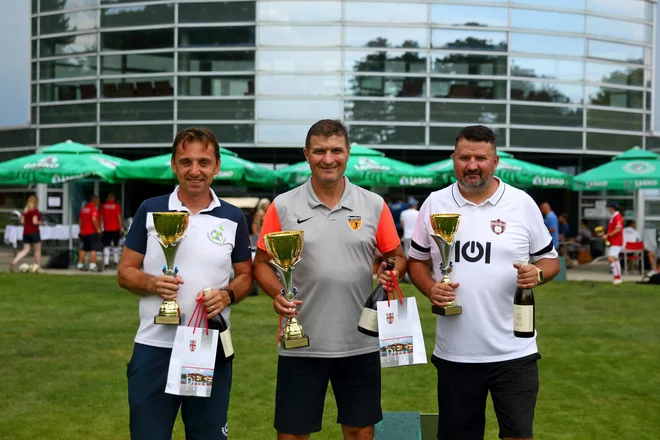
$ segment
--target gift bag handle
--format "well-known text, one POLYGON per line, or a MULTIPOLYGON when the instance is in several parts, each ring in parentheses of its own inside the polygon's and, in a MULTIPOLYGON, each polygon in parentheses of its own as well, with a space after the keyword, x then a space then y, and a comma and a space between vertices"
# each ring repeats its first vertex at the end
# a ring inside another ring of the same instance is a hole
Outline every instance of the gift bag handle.
POLYGON ((190 326, 194 318, 196 318, 195 323, 193 330, 193 335, 197 327, 201 328, 201 324, 205 319, 206 325, 206 335, 208 335, 208 319, 204 312, 204 308, 202 305, 204 298, 203 296, 196 301, 197 303, 192 315, 187 325, 190 326))

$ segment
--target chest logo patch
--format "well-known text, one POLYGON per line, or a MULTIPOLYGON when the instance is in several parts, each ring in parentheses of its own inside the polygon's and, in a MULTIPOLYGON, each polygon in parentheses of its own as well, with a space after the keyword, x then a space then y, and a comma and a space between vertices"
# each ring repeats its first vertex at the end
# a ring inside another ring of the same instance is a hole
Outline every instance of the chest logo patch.
POLYGON ((497 235, 500 235, 505 231, 506 227, 506 222, 503 221, 499 219, 495 220, 491 220, 490 223, 490 227, 493 232, 497 235))
POLYGON ((357 231, 361 228, 362 224, 362 218, 361 216, 353 215, 347 215, 347 220, 349 227, 355 231, 357 231))
POLYGON ((220 225, 218 225, 218 227, 207 234, 207 238, 213 243, 218 245, 222 245, 226 243, 226 239, 223 234, 224 234, 224 228, 220 225))

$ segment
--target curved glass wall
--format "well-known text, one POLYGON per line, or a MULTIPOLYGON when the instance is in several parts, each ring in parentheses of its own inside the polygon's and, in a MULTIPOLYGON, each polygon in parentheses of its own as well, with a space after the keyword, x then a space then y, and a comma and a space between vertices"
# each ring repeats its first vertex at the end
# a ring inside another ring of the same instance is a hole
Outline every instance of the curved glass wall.
POLYGON ((464 124, 487 124, 499 134, 498 145, 517 149, 577 152, 585 149, 607 153, 652 143, 649 128, 652 78, 653 28, 656 2, 641 0, 502 0, 409 2, 238 0, 224 1, 110 0, 32 0, 33 128, 6 140, 11 144, 23 140, 43 145, 69 138, 107 148, 166 147, 177 129, 197 124, 215 128, 222 144, 231 147, 299 147, 310 124, 321 118, 338 118, 348 123, 353 141, 373 146, 446 149, 453 146, 453 136, 464 124))

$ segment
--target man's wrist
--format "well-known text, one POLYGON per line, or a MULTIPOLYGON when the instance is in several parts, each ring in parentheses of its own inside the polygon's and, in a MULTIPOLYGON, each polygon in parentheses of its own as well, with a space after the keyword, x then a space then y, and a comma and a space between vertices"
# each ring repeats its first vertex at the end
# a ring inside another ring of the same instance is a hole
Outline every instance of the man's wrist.
POLYGON ((227 295, 229 299, 229 304, 227 305, 232 305, 236 302, 235 295, 232 289, 230 288, 224 288, 219 290, 227 292, 227 295))

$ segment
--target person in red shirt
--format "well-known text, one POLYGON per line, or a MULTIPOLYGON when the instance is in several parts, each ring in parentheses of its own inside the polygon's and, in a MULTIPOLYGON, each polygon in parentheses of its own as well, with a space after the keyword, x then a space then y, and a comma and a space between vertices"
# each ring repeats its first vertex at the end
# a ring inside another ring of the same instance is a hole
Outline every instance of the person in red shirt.
POLYGON ((603 239, 609 241, 610 245, 607 253, 610 266, 613 276, 613 284, 617 285, 622 283, 621 274, 621 268, 619 260, 619 255, 622 249, 624 243, 623 234, 624 224, 623 217, 619 211, 619 205, 615 202, 610 202, 607 206, 611 217, 610 217, 607 228, 607 233, 603 234, 603 239))
POLYGON ((79 254, 79 258, 77 266, 79 270, 85 270, 85 257, 87 252, 90 252, 88 270, 93 271, 97 270, 96 259, 96 252, 102 251, 101 242, 101 229, 99 213, 97 208, 99 201, 99 195, 92 195, 87 204, 81 209, 79 217, 80 229, 80 236, 82 244, 82 248, 79 254))
POLYGON ((102 222, 102 236, 103 250, 104 268, 109 266, 111 246, 113 251, 113 257, 115 268, 118 265, 121 248, 119 246, 119 241, 123 233, 121 213, 121 207, 116 201, 113 193, 108 193, 106 200, 100 207, 100 215, 102 222))
POLYGON ((23 258, 29 254, 32 244, 34 247, 34 260, 36 265, 36 271, 40 270, 41 254, 41 240, 40 236, 39 225, 42 224, 40 211, 37 209, 38 203, 38 198, 34 195, 29 195, 21 220, 23 227, 23 239, 24 247, 15 257, 11 263, 9 268, 12 273, 15 267, 23 258))

